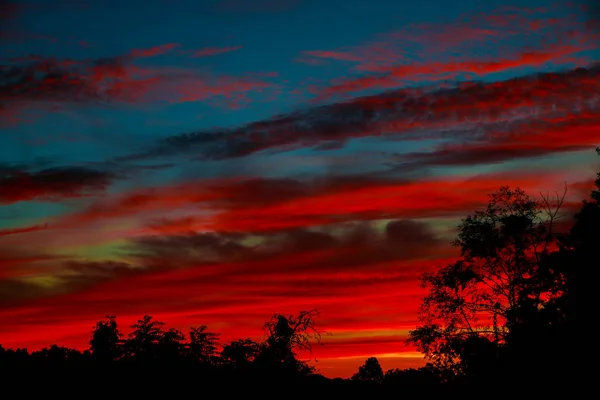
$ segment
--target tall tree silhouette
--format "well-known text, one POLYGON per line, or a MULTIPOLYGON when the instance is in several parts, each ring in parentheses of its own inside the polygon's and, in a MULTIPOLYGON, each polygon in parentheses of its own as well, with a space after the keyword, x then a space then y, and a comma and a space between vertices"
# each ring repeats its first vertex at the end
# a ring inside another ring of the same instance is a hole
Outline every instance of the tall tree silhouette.
POLYGON ((546 259, 555 242, 554 231, 555 222, 564 197, 559 195, 553 200, 547 197, 542 201, 535 201, 519 188, 503 187, 491 195, 485 211, 478 211, 462 220, 457 238, 452 244, 460 248, 461 259, 433 273, 423 274, 422 283, 429 291, 422 304, 421 320, 422 324, 409 333, 409 343, 415 344, 436 368, 456 374, 466 374, 472 376, 486 372, 493 373, 498 353, 506 341, 511 329, 533 310, 542 310, 557 293, 551 283, 558 281, 546 267, 546 259))
POLYGON ((352 380, 371 382, 379 383, 383 382, 384 374, 379 362, 376 357, 371 357, 366 360, 364 364, 360 366, 358 372, 352 376, 352 380))
POLYGON ((122 336, 118 328, 115 316, 107 316, 106 320, 98 321, 95 326, 92 333, 92 337, 89 342, 90 346, 90 350, 96 363, 105 364, 118 359, 122 356, 122 336))
POLYGON ((217 349, 219 334, 206 330, 209 328, 205 325, 191 328, 189 334, 190 339, 189 346, 189 350, 192 358, 206 364, 214 363, 217 352, 217 349))
POLYGON ((270 320, 265 323, 264 327, 267 337, 257 358, 257 362, 275 367, 297 372, 304 374, 308 374, 313 370, 296 358, 297 353, 302 352, 312 353, 312 343, 320 344, 323 331, 316 327, 314 317, 318 315, 318 310, 310 310, 308 311, 302 311, 296 316, 292 315, 286 316, 282 314, 274 314, 270 320))
POLYGON ((176 364, 181 363, 185 354, 186 343, 184 334, 179 329, 171 328, 162 333, 158 339, 156 350, 156 358, 162 363, 176 364))
POLYGON ((151 316, 146 315, 130 327, 134 330, 130 334, 125 344, 128 353, 128 357, 136 360, 141 363, 148 363, 156 359, 158 354, 157 350, 163 335, 163 330, 164 322, 153 321, 151 316))

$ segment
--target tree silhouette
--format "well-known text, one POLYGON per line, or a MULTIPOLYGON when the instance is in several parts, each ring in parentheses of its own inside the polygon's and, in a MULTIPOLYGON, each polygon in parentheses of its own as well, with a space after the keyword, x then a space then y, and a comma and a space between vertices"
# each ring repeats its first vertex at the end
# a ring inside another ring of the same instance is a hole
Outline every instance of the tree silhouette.
POLYGON ((97 363, 106 364, 120 358, 122 355, 122 344, 121 339, 122 335, 119 331, 115 316, 107 316, 105 320, 97 322, 92 333, 92 337, 89 342, 91 351, 94 359, 97 363))
POLYGON ((522 318, 533 310, 543 309, 558 292, 552 284, 560 280, 548 270, 546 260, 555 241, 553 230, 564 195, 552 201, 546 196, 542 202, 534 201, 522 190, 504 187, 490 195, 489 203, 485 211, 478 211, 462 220, 457 239, 452 243, 460 248, 462 259, 433 273, 423 274, 422 283, 429 291, 422 304, 421 320, 422 324, 409 333, 409 342, 416 346, 436 368, 458 374, 474 373, 493 370, 494 356, 501 345, 505 344, 509 332, 522 318))
POLYGON ((207 331, 207 325, 202 325, 198 327, 191 327, 189 335, 190 339, 189 348, 190 354, 192 358, 201 362, 202 363, 214 363, 217 352, 218 338, 219 334, 207 331))
POLYGON ((223 346, 221 353, 221 357, 223 362, 236 368, 247 368, 255 360, 259 353, 261 348, 259 344, 248 338, 246 339, 239 339, 223 346))
POLYGON ((301 352, 307 352, 312 354, 312 343, 321 344, 321 337, 324 332, 316 327, 314 317, 318 316, 318 310, 310 310, 308 311, 302 311, 296 316, 292 315, 286 316, 282 314, 275 314, 264 325, 265 333, 267 337, 255 361, 264 366, 281 370, 291 371, 307 375, 314 371, 306 363, 299 361, 296 356, 301 352))
POLYGON ((382 369, 377 358, 375 357, 369 357, 361 367, 360 365, 358 372, 352 376, 352 380, 380 383, 383 382, 384 374, 382 369))
POLYGON ((181 331, 173 328, 171 328, 161 333, 156 346, 156 358, 162 362, 160 363, 168 363, 175 364, 181 361, 185 353, 186 344, 184 343, 185 337, 181 331))
POLYGON ((129 335, 125 345, 128 353, 128 357, 135 359, 143 363, 150 362, 158 356, 157 350, 163 336, 163 330, 164 322, 153 321, 151 316, 146 315, 130 327, 134 330, 129 335))
POLYGON ((312 352, 312 342, 321 343, 322 331, 316 328, 314 317, 318 315, 318 310, 311 310, 309 311, 301 311, 298 316, 291 315, 287 316, 280 314, 274 314, 270 320, 265 323, 264 328, 267 334, 266 344, 274 353, 279 361, 283 361, 290 357, 294 357, 295 353, 299 351, 303 351, 312 352))

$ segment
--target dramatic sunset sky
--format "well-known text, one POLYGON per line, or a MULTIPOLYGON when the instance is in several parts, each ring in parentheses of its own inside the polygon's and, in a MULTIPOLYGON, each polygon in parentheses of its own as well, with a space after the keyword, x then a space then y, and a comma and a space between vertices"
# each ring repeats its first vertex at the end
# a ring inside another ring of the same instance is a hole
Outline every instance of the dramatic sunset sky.
POLYGON ((94 322, 113 314, 124 330, 145 313, 179 329, 205 324, 222 335, 222 342, 247 337, 262 339, 261 325, 275 312, 288 314, 317 307, 319 326, 331 333, 315 351, 316 365, 325 376, 350 376, 368 356, 377 356, 384 368, 422 366, 422 355, 403 343, 408 331, 416 326, 422 293, 417 276, 454 259, 458 253, 451 245, 459 219, 486 203, 488 194, 502 185, 519 186, 536 196, 568 187, 567 204, 574 205, 586 196, 599 165, 594 147, 600 144, 600 10, 593 1, 427 0, 296 0, 118 1, 34 0, 25 2, 0 1, 0 344, 33 350, 53 343, 85 349, 94 322))

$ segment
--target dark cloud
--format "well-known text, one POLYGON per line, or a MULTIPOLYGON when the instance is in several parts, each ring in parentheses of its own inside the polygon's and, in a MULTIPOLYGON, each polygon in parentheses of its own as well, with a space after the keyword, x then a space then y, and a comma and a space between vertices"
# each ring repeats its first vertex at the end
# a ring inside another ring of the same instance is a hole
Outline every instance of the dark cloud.
POLYGON ((487 140, 465 140, 450 144, 446 143, 434 147, 428 152, 415 152, 397 155, 393 159, 388 165, 403 171, 438 166, 463 166, 483 164, 492 164, 521 159, 529 159, 559 153, 586 150, 593 150, 598 142, 598 126, 600 126, 600 110, 593 110, 589 112, 572 113, 568 116, 559 116, 553 119, 524 118, 509 124, 500 125, 489 132, 493 132, 487 140))
POLYGON ((51 201, 71 197, 79 197, 103 191, 107 188, 116 177, 113 173, 82 167, 73 167, 51 168, 33 172, 12 168, 5 168, 0 170, 0 203, 11 203, 30 200, 47 200, 51 201))
POLYGON ((105 281, 134 275, 145 271, 140 268, 134 268, 125 262, 107 261, 68 261, 57 264, 61 267, 55 270, 48 269, 47 275, 41 274, 37 276, 17 276, 0 279, 0 307, 9 307, 31 299, 50 296, 79 291, 105 281))
POLYGON ((393 260, 406 260, 412 258, 426 257, 442 243, 434 232, 424 223, 410 220, 397 220, 389 223, 383 233, 369 223, 360 222, 336 224, 320 230, 299 228, 253 234, 220 232, 198 233, 191 232, 183 235, 150 236, 134 239, 130 248, 132 255, 140 260, 140 264, 155 270, 190 267, 199 269, 204 265, 222 264, 225 268, 220 271, 224 278, 228 274, 256 275, 300 271, 305 273, 331 271, 349 271, 355 268, 362 268, 393 260), (296 264, 310 254, 319 256, 315 259, 296 264), (263 264, 250 267, 246 266, 247 262, 263 264), (275 260, 281 260, 280 266, 275 260))
MULTIPOLYGON (((166 273, 179 270, 189 270, 185 284, 198 280, 205 284, 227 285, 233 276, 247 280, 276 279, 292 279, 300 274, 311 276, 317 290, 326 290, 328 276, 333 273, 372 272, 381 263, 431 257, 439 252, 440 241, 432 230, 424 223, 410 220, 398 220, 388 223, 384 231, 379 230, 369 223, 345 223, 332 226, 325 230, 303 229, 289 229, 259 234, 219 232, 191 232, 187 234, 144 236, 132 239, 124 249, 131 262, 82 260, 4 249, 0 262, 4 267, 0 281, 0 307, 9 307, 30 299, 82 291, 100 283, 142 275, 166 273), (27 266, 33 273, 28 273, 22 266, 27 266)), ((370 278, 366 276, 362 279, 378 283, 384 279, 376 274, 370 278)), ((398 272, 396 279, 403 279, 405 273, 414 278, 412 271, 398 272)), ((310 283, 299 283, 298 290, 307 289, 310 283)))
POLYGON ((386 226, 386 232, 388 240, 394 244, 404 246, 408 248, 415 246, 419 248, 428 247, 432 247, 441 243, 436 238, 435 233, 424 223, 412 220, 396 220, 389 222, 386 226))
POLYGON ((93 60, 59 60, 30 57, 17 63, 0 65, 0 107, 6 108, 15 103, 26 101, 73 102, 102 102, 112 100, 130 100, 135 96, 134 87, 128 84, 128 74, 122 59, 118 58, 109 58, 93 60))
POLYGON ((422 152, 405 154, 394 157, 397 160, 386 164, 400 170, 413 169, 427 167, 450 166, 460 166, 479 165, 484 164, 489 165, 519 159, 530 159, 560 152, 578 151, 584 149, 593 148, 593 145, 580 145, 539 148, 504 148, 501 146, 496 146, 492 145, 468 146, 455 146, 452 150, 446 149, 439 149, 428 152, 422 152))
POLYGON ((143 67, 135 64, 136 59, 162 54, 172 48, 175 44, 167 44, 146 49, 137 49, 125 55, 95 59, 55 59, 32 56, 13 60, 9 63, 0 64, 0 111, 9 116, 29 107, 33 103, 51 103, 55 106, 62 103, 104 104, 109 102, 144 103, 160 101, 187 102, 201 101, 217 97, 228 99, 231 106, 237 105, 236 100, 243 101, 249 100, 245 94, 257 90, 261 91, 274 85, 258 77, 238 77, 223 75, 216 76, 188 69, 172 67, 143 67))
POLYGON ((247 235, 208 232, 210 233, 192 233, 184 235, 162 236, 150 236, 134 239, 130 247, 132 255, 142 260, 141 263, 145 266, 156 270, 172 268, 181 268, 200 263, 222 262, 224 260, 232 261, 249 256, 252 249, 240 244, 239 240, 247 235))
POLYGON ((7 308, 15 306, 29 299, 32 299, 48 295, 50 291, 34 284, 24 281, 16 279, 0 279, 0 307, 7 308))
POLYGON ((512 149, 498 148, 481 146, 480 148, 469 151, 461 152, 454 150, 448 150, 442 149, 438 151, 415 153, 411 153, 407 155, 397 156, 401 161, 397 164, 401 169, 413 162, 419 167, 426 166, 461 166, 483 164, 492 164, 514 159, 536 157, 545 155, 553 152, 553 149, 545 149, 541 148, 535 149, 520 149, 516 148, 512 149))
POLYGON ((565 72, 537 74, 494 83, 462 83, 454 87, 434 90, 426 89, 405 89, 388 92, 378 95, 359 98, 346 102, 316 107, 231 129, 217 129, 174 136, 163 140, 145 152, 129 156, 124 159, 147 158, 185 154, 202 159, 223 159, 247 156, 262 151, 284 151, 300 148, 312 148, 322 150, 341 147, 345 141, 354 138, 372 136, 383 136, 408 140, 441 139, 450 138, 456 140, 484 140, 498 133, 499 129, 529 118, 540 120, 562 117, 583 112, 598 112, 600 87, 600 65, 565 72))
POLYGON ((64 265, 65 270, 75 272, 81 275, 84 279, 107 278, 136 273, 136 269, 129 264, 124 262, 108 261, 66 261, 64 265))

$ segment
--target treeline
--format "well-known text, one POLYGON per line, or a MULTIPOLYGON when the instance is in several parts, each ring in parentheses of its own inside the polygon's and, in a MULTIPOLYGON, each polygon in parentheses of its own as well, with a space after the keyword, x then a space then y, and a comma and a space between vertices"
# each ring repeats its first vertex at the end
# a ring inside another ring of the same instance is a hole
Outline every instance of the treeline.
POLYGON ((82 372, 86 370, 103 371, 114 378, 124 373, 141 372, 172 371, 195 372, 198 380, 206 383, 227 381, 259 384, 290 383, 315 384, 346 387, 350 385, 362 387, 382 383, 401 383, 405 384, 426 383, 442 383, 431 368, 382 371, 377 359, 371 357, 352 379, 328 379, 298 357, 299 352, 311 353, 313 344, 321 344, 322 331, 314 324, 318 310, 308 310, 295 315, 276 314, 264 324, 265 340, 260 342, 248 338, 235 340, 223 345, 219 344, 219 334, 209 330, 206 325, 191 327, 187 333, 173 328, 166 328, 165 323, 146 315, 130 327, 131 331, 125 335, 119 327, 115 316, 107 316, 105 320, 98 321, 92 331, 88 349, 83 351, 56 345, 32 352, 22 349, 6 349, 0 346, 0 370, 35 370, 48 371, 65 370, 82 372))
POLYGON ((265 341, 241 339, 219 346, 218 335, 204 326, 193 327, 185 334, 147 316, 136 322, 126 337, 120 330, 114 316, 98 322, 92 331, 89 350, 82 351, 56 346, 29 353, 26 349, 7 350, 0 346, 0 368, 17 370, 25 367, 49 370, 59 367, 93 368, 104 371, 170 370, 201 371, 195 376, 205 382, 252 382, 270 385, 293 382, 326 384, 339 389, 367 387, 374 390, 400 385, 416 384, 446 388, 458 383, 501 385, 567 386, 575 384, 580 375, 583 338, 579 336, 576 324, 576 289, 579 270, 586 276, 600 265, 598 254, 600 247, 600 172, 593 190, 568 225, 560 223, 565 214, 562 210, 565 194, 542 195, 541 200, 535 200, 522 190, 503 187, 491 194, 487 207, 463 219, 454 245, 460 249, 460 259, 434 272, 422 275, 422 285, 429 290, 421 306, 420 324, 409 333, 408 343, 414 345, 425 355, 427 366, 417 369, 383 371, 377 359, 370 357, 351 379, 327 379, 297 357, 300 352, 311 352, 313 343, 320 343, 322 332, 315 324, 316 309, 293 315, 276 314, 264 324, 265 341))
POLYGON ((109 316, 97 323, 92 331, 88 349, 83 351, 55 345, 31 353, 24 349, 5 349, 0 346, 0 362, 1 366, 50 368, 61 367, 87 367, 136 369, 141 368, 195 368, 205 370, 222 370, 231 373, 242 372, 246 374, 255 370, 261 373, 268 369, 270 373, 279 373, 291 376, 307 376, 313 374, 313 369, 303 362, 297 359, 296 354, 299 350, 311 350, 311 341, 320 342, 321 332, 314 324, 314 318, 317 314, 317 310, 303 311, 295 316, 274 315, 264 326, 266 339, 261 343, 248 338, 236 340, 222 346, 219 345, 219 334, 209 330, 206 325, 191 327, 187 333, 173 328, 166 328, 165 323, 146 315, 130 327, 131 331, 126 336, 119 327, 115 316, 109 316))

